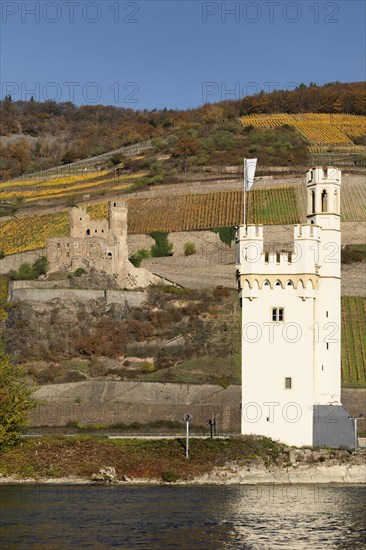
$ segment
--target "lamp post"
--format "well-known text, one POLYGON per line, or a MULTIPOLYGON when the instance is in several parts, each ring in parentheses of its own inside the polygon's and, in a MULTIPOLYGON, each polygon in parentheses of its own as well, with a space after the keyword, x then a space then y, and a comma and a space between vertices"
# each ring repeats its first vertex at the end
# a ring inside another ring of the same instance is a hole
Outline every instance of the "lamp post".
POLYGON ((212 419, 210 419, 206 422, 209 424, 210 428, 210 436, 212 439, 215 434, 216 436, 216 420, 213 414, 212 419))
POLYGON ((193 418, 191 414, 188 413, 184 415, 184 418, 186 422, 186 457, 188 460, 189 456, 189 423, 193 418))
POLYGON ((354 426, 354 451, 356 452, 358 447, 357 428, 357 421, 363 419, 365 414, 361 413, 356 417, 347 417, 352 420, 353 420, 354 426))

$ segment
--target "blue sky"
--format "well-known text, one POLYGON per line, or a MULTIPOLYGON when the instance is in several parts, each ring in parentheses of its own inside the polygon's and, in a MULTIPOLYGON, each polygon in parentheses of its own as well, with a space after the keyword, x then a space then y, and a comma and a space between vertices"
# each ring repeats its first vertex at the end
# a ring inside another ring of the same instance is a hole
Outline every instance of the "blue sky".
POLYGON ((81 104, 107 104, 136 109, 171 108, 184 109, 229 98, 234 99, 260 90, 291 89, 299 83, 339 81, 344 82, 365 80, 365 4, 362 0, 314 1, 210 1, 186 0, 182 1, 68 0, 1 0, 1 97, 10 92, 14 100, 34 98, 41 101, 53 99, 81 104))

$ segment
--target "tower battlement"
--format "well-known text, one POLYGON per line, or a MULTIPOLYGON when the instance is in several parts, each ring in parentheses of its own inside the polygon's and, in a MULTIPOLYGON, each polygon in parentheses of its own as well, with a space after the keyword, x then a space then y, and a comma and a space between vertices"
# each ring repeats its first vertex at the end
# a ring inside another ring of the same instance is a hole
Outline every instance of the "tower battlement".
POLYGON ((263 227, 251 225, 239 227, 236 235, 237 257, 237 274, 239 278, 243 275, 261 274, 262 275, 277 275, 282 279, 288 276, 292 277, 298 273, 318 276, 319 266, 318 250, 321 240, 321 228, 313 224, 299 224, 294 227, 294 237, 289 250, 282 250, 269 252, 265 252, 265 245, 263 235, 263 227))

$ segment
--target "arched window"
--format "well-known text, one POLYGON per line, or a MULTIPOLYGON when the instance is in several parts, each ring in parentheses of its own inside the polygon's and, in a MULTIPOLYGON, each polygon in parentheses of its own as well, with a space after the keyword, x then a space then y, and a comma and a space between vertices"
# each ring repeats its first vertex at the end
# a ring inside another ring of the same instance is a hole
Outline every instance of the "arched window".
POLYGON ((327 212, 328 208, 327 201, 327 191, 325 190, 323 190, 321 197, 322 212, 327 212))
POLYGON ((315 212, 315 191, 313 190, 311 190, 311 213, 314 214, 315 212))
POLYGON ((89 236, 90 236, 90 229, 87 229, 86 231, 86 235, 89 236))

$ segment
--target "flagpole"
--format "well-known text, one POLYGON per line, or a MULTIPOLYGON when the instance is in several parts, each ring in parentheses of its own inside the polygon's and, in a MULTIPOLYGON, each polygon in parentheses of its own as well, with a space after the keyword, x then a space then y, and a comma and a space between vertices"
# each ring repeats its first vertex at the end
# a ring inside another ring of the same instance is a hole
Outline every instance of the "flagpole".
POLYGON ((244 157, 243 173, 244 181, 243 179, 244 185, 244 214, 243 219, 244 219, 243 223, 245 227, 246 223, 246 160, 244 157))

